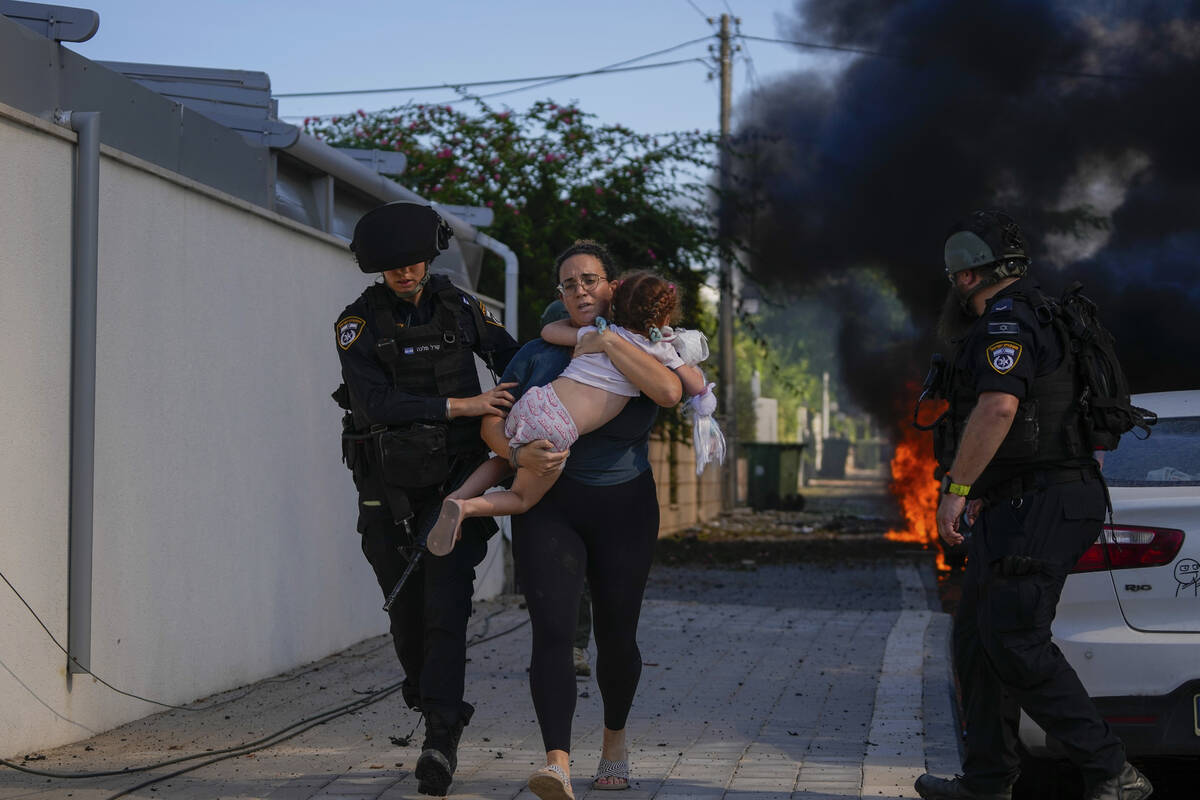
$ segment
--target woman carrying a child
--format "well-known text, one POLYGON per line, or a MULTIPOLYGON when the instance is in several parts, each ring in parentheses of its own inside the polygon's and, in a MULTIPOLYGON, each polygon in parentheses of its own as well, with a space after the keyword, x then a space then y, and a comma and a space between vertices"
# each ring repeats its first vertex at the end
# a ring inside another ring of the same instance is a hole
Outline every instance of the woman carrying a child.
MULTIPOLYGON (((546 766, 531 775, 530 788, 544 800, 573 798, 569 778, 571 728, 577 693, 572 651, 580 597, 585 576, 591 588, 597 657, 595 674, 604 704, 604 730, 600 765, 593 783, 595 789, 626 789, 630 783, 624 728, 643 666, 636 635, 643 593, 658 533, 659 513, 655 482, 649 466, 648 443, 659 405, 670 408, 682 399, 685 382, 693 394, 704 389, 698 370, 681 364, 674 370, 632 338, 610 330, 588 332, 580 338, 574 354, 602 353, 640 394, 621 397, 614 417, 611 406, 597 413, 585 399, 580 430, 595 427, 570 445, 570 454, 558 478, 559 448, 542 439, 511 449, 503 418, 484 417, 482 436, 494 452, 523 472, 538 473, 549 489, 527 512, 512 517, 514 556, 532 623, 533 643, 530 670, 530 688, 546 751, 546 766)), ((573 326, 582 329, 610 316, 616 266, 609 251, 595 241, 576 241, 556 260, 559 292, 573 326)), ((524 346, 510 363, 501 380, 518 384, 511 392, 517 399, 533 388, 551 385, 572 361, 572 349, 538 339, 524 346)), ((562 401, 579 411, 579 398, 562 397, 562 401)), ((629 326, 642 328, 644 320, 629 326)))

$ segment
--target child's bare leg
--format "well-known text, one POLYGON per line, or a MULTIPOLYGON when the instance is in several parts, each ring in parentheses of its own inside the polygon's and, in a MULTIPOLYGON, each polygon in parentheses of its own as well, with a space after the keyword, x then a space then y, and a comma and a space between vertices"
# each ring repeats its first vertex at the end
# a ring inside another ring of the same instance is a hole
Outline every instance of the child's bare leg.
POLYGON ((426 539, 426 548, 431 554, 439 556, 449 554, 459 537, 463 516, 459 501, 479 495, 511 474, 511 468, 505 458, 493 457, 479 466, 459 488, 450 493, 444 501, 441 513, 426 539))
POLYGON ((462 485, 446 496, 452 498, 461 499, 480 496, 488 489, 498 484, 512 473, 512 469, 507 459, 497 456, 493 456, 478 467, 466 480, 462 485))
POLYGON ((487 516, 499 516, 523 513, 538 503, 558 479, 560 472, 556 471, 544 476, 538 476, 531 470, 523 468, 518 470, 511 490, 484 494, 470 499, 456 501, 461 507, 463 517, 487 516))

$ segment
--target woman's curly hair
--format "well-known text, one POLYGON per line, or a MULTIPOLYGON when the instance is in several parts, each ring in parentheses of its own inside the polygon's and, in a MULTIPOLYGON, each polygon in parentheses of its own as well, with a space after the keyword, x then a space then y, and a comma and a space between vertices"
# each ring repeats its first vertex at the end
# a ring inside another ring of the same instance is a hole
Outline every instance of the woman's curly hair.
POLYGON ((613 296, 611 308, 614 323, 646 336, 651 327, 668 324, 677 318, 679 307, 678 293, 674 284, 653 272, 641 270, 623 274, 618 280, 613 296))
POLYGON ((617 269, 617 262, 611 252, 602 244, 594 240, 586 239, 577 239, 557 257, 554 263, 554 281, 558 283, 561 266, 568 259, 573 256, 582 254, 594 257, 602 266, 604 272, 603 279, 611 280, 617 269))

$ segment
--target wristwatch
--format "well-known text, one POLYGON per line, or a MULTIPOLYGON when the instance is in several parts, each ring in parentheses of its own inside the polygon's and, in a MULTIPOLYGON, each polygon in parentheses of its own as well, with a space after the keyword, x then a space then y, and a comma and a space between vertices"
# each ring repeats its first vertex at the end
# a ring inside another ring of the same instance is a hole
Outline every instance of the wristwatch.
POLYGON ((941 494, 950 494, 965 497, 969 495, 971 489, 971 485, 967 485, 955 483, 949 474, 943 476, 941 483, 941 494))

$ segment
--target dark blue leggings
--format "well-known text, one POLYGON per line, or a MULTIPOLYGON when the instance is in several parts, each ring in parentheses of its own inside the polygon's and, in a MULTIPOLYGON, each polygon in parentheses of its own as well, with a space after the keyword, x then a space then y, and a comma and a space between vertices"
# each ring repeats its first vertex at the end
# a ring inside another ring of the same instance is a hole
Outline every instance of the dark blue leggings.
POLYGON ((597 654, 595 675, 603 699, 605 728, 623 730, 640 677, 642 663, 636 635, 642 600, 659 528, 659 510, 653 474, 648 470, 630 482, 611 486, 591 486, 562 476, 542 500, 525 514, 513 517, 513 545, 517 576, 524 593, 532 624, 533 643, 530 668, 531 693, 546 750, 570 751, 572 722, 577 693, 572 654, 581 596, 585 575, 590 587, 597 654))

